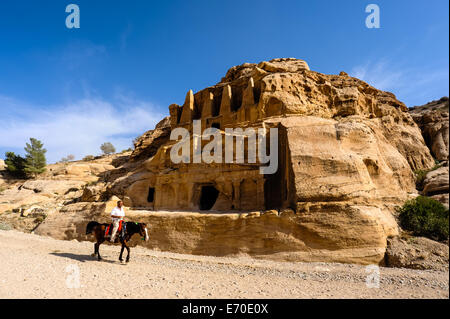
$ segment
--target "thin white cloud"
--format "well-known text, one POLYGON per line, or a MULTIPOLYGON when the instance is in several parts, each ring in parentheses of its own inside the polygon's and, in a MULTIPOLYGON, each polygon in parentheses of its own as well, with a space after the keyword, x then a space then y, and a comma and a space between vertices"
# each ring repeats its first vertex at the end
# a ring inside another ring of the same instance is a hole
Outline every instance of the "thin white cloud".
POLYGON ((401 86, 401 81, 404 76, 403 72, 401 71, 391 69, 386 61, 379 61, 375 63, 368 63, 364 65, 355 67, 352 71, 351 75, 367 82, 373 86, 381 90, 388 90, 396 87, 400 84, 401 86))
POLYGON ((407 67, 403 65, 396 64, 386 59, 382 59, 375 61, 366 63, 353 68, 350 75, 360 79, 368 83, 378 89, 394 93, 398 99, 404 102, 409 106, 420 105, 448 94, 448 84, 449 80, 448 67, 441 69, 425 69, 421 66, 413 67, 407 67))
POLYGON ((0 100, 2 119, 2 126, 0 126, 0 147, 5 149, 23 147, 30 137, 37 138, 43 142, 46 149, 48 162, 54 162, 69 154, 73 154, 79 159, 88 154, 96 155, 100 153, 100 146, 103 142, 110 141, 118 151, 131 147, 133 138, 154 127, 157 122, 166 116, 150 103, 130 99, 112 102, 101 99, 82 99, 69 104, 44 108, 40 106, 31 105, 0 95, 0 100))

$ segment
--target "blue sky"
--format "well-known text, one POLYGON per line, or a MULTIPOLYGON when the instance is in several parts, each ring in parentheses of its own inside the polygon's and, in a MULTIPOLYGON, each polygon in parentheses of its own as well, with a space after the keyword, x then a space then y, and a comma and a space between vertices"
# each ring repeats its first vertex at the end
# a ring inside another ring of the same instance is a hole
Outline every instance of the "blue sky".
POLYGON ((0 129, 0 159, 8 149, 23 154, 23 147, 29 136, 41 139, 48 150, 49 163, 73 153, 78 158, 100 152, 99 144, 110 140, 118 150, 129 148, 134 137, 153 127, 168 111, 170 103, 182 104, 186 93, 190 89, 197 91, 218 82, 229 67, 247 62, 258 62, 279 57, 294 57, 306 60, 312 70, 334 75, 342 71, 363 79, 378 88, 390 91, 409 106, 418 105, 448 95, 449 79, 449 5, 447 0, 410 1, 402 0, 361 0, 269 1, 265 0, 217 1, 152 1, 58 0, 24 1, 2 0, 0 4, 0 115, 2 119, 0 129), (71 3, 79 4, 81 16, 81 29, 67 29, 65 7, 71 3), (367 29, 365 8, 370 2, 380 6, 381 29, 367 29))

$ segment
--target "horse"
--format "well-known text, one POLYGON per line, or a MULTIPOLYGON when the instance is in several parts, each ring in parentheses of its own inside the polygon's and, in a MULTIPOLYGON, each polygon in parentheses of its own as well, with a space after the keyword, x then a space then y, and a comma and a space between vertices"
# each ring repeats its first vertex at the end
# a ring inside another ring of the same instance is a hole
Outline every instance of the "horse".
MULTIPOLYGON (((117 233, 115 243, 120 242, 122 246, 119 258, 121 262, 123 261, 122 257, 124 249, 127 248, 127 253, 126 262, 129 262, 130 256, 130 249, 127 243, 131 238, 134 234, 138 234, 142 237, 147 241, 149 240, 147 229, 145 223, 124 222, 125 226, 125 234, 121 236, 122 231, 117 233)), ((97 241, 94 246, 94 252, 92 255, 94 258, 97 254, 99 262, 103 258, 100 256, 99 249, 100 245, 106 240, 105 235, 105 229, 111 224, 101 224, 95 221, 91 221, 87 224, 86 231, 86 235, 93 233, 97 241)))

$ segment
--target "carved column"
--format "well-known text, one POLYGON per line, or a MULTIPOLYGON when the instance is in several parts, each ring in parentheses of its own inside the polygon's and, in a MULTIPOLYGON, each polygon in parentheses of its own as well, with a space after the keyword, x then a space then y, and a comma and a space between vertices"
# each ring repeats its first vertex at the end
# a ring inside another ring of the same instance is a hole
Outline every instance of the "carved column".
POLYGON ((232 104, 231 106, 232 100, 232 90, 230 86, 231 85, 227 85, 223 87, 222 97, 220 107, 220 115, 222 116, 222 120, 224 125, 228 124, 231 122, 232 104))
POLYGON ((182 110, 180 121, 180 124, 188 123, 192 122, 193 115, 194 111, 194 95, 192 90, 188 90, 190 91, 187 93, 185 101, 183 105, 182 110))
POLYGON ((202 119, 204 119, 212 117, 212 112, 214 96, 213 93, 209 92, 208 92, 203 105, 202 112, 202 116, 201 114, 202 119))

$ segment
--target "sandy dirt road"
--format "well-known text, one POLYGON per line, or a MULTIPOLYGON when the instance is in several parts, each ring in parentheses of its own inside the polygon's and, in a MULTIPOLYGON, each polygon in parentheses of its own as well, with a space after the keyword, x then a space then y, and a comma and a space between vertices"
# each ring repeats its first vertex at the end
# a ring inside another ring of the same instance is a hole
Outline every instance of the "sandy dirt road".
POLYGON ((0 298, 449 298, 449 272, 385 268, 380 268, 380 281, 379 288, 369 288, 366 284, 367 275, 365 266, 340 264, 275 262, 242 257, 231 258, 184 255, 150 250, 140 247, 132 248, 130 264, 123 264, 118 261, 119 246, 101 245, 102 256, 105 260, 101 262, 90 256, 93 251, 93 242, 64 241, 13 231, 0 231, 0 298))

